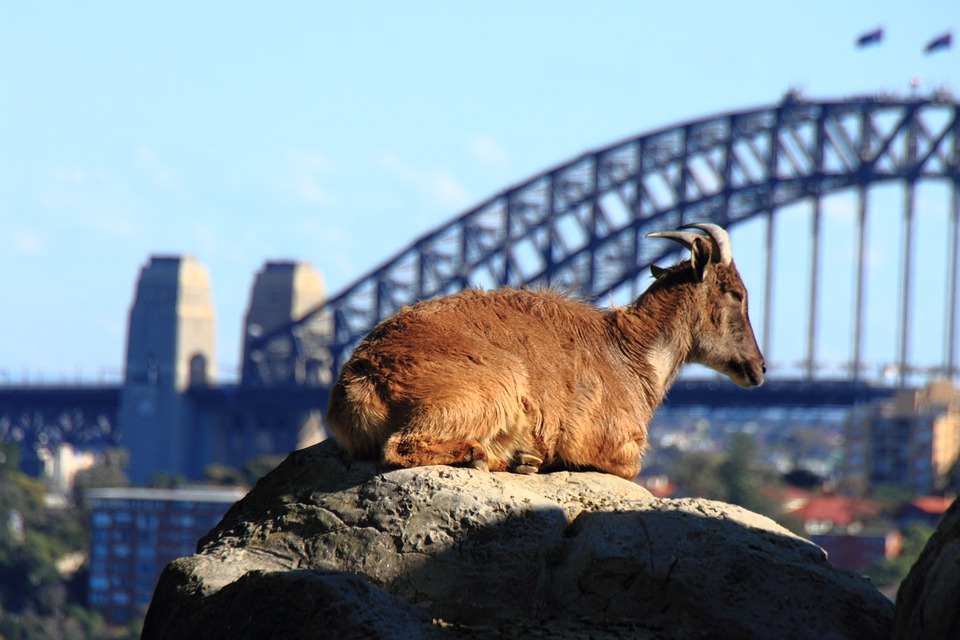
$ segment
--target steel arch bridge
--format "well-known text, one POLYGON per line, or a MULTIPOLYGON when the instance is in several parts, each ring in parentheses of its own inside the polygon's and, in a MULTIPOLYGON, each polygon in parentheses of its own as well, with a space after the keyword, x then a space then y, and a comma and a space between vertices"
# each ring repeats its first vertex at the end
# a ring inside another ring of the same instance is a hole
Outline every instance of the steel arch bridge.
POLYGON ((811 380, 817 376, 817 325, 822 282, 824 197, 851 189, 857 200, 852 296, 850 379, 858 382, 863 368, 864 298, 869 267, 866 236, 869 187, 890 181, 902 186, 896 344, 893 360, 901 384, 910 368, 910 318, 914 303, 916 187, 926 180, 945 183, 949 193, 944 290, 943 347, 941 361, 926 372, 950 376, 957 374, 956 299, 960 221, 960 103, 943 91, 931 97, 870 96, 828 101, 809 101, 792 92, 776 105, 712 116, 647 133, 584 154, 505 190, 425 235, 301 319, 252 340, 243 358, 242 387, 328 387, 350 351, 373 326, 405 305, 472 286, 490 287, 544 284, 568 289, 587 297, 636 296, 647 266, 676 250, 670 243, 642 241, 646 233, 696 221, 712 221, 730 229, 754 219, 764 225, 763 291, 758 336, 770 361, 776 220, 779 213, 797 202, 810 202, 809 277, 800 292, 806 303, 802 376, 811 380))

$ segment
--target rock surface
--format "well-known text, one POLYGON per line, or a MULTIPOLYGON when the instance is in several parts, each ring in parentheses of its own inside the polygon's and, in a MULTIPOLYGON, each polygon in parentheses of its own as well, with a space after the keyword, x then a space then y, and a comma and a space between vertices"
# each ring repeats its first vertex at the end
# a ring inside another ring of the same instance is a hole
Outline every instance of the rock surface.
POLYGON ((143 638, 203 637, 367 638, 429 637, 642 638, 888 638, 893 616, 893 605, 862 578, 830 566, 821 549, 768 519, 735 506, 703 500, 660 500, 635 484, 610 475, 587 472, 560 472, 530 476, 441 467, 381 471, 372 463, 348 462, 331 441, 298 451, 257 484, 199 544, 199 554, 171 562, 160 578, 144 625, 143 638))
POLYGON ((934 640, 960 638, 960 501, 954 500, 908 575, 898 590, 893 635, 896 640, 934 640))

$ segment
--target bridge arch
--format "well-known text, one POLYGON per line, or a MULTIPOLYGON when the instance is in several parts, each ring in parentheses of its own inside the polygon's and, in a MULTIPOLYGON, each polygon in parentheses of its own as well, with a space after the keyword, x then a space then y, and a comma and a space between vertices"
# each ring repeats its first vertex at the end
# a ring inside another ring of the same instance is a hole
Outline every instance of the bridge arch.
POLYGON ((847 189, 857 190, 859 212, 850 377, 857 379, 861 372, 867 187, 892 180, 903 184, 904 198, 896 360, 901 379, 910 367, 909 339, 915 186, 922 180, 945 180, 950 191, 943 357, 936 373, 953 376, 957 373, 956 297, 960 216, 960 104, 951 96, 913 97, 869 96, 829 101, 809 101, 790 93, 777 105, 711 116, 650 132, 586 153, 501 192, 420 238, 299 320, 249 342, 241 378, 244 386, 328 385, 351 349, 374 325, 406 304, 473 286, 489 287, 546 284, 571 289, 593 299, 625 290, 635 295, 647 266, 675 250, 666 243, 643 242, 646 233, 695 221, 712 221, 731 229, 758 217, 766 222, 764 292, 758 332, 766 350, 770 347, 774 225, 779 211, 796 202, 812 201, 811 248, 804 376, 815 377, 816 329, 823 197, 847 189))

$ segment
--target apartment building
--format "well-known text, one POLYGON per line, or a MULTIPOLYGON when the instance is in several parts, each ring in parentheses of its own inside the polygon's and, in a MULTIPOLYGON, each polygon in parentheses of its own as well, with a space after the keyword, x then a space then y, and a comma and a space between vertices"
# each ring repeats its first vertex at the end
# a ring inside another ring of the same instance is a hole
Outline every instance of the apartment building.
POLYGON ((163 568, 172 560, 195 553, 198 540, 217 524, 232 504, 244 496, 246 489, 235 487, 196 487, 173 489, 127 488, 109 488, 89 490, 86 495, 91 507, 91 547, 90 552, 89 607, 100 612, 111 622, 124 623, 144 615, 152 597, 155 585, 163 568))
POLYGON ((845 489, 858 493, 880 485, 897 486, 920 496, 943 491, 950 470, 960 456, 960 392, 949 381, 930 382, 925 388, 903 390, 892 399, 855 411, 845 426, 845 458, 843 476, 845 489))

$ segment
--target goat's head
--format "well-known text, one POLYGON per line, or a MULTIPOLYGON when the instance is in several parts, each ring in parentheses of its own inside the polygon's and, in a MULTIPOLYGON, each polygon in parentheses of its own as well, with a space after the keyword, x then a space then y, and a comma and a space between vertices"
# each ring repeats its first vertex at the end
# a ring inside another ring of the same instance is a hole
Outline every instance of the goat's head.
POLYGON ((747 291, 733 262, 729 237, 726 231, 717 225, 708 223, 695 223, 682 226, 677 231, 652 233, 647 236, 671 239, 690 250, 691 258, 670 270, 651 265, 651 270, 658 283, 667 285, 669 281, 686 282, 693 288, 693 303, 690 307, 692 340, 689 361, 703 364, 729 376, 737 384, 747 387, 763 384, 765 371, 764 360, 757 344, 748 314, 747 291), (683 230, 691 228, 702 230, 706 235, 683 230))

